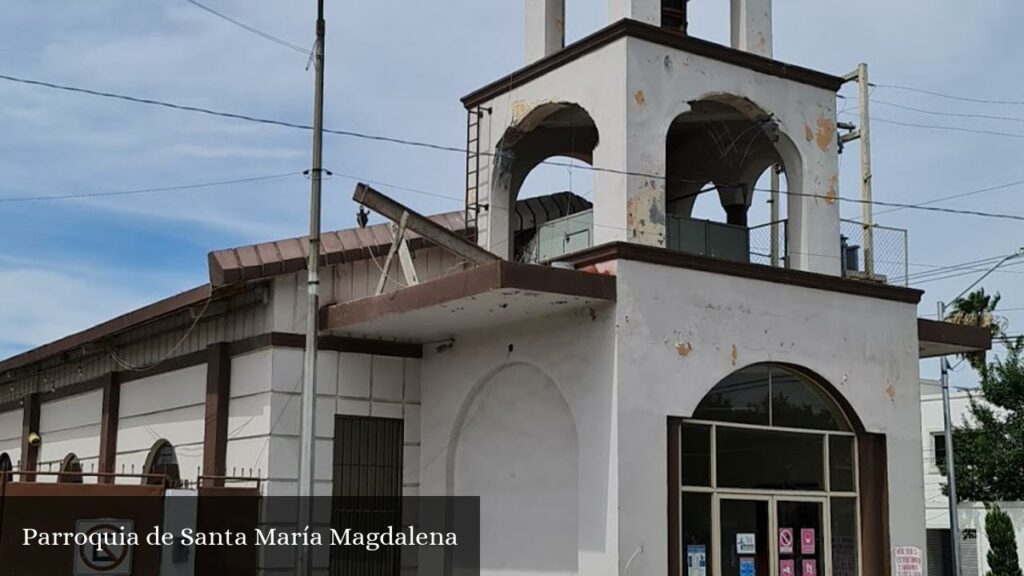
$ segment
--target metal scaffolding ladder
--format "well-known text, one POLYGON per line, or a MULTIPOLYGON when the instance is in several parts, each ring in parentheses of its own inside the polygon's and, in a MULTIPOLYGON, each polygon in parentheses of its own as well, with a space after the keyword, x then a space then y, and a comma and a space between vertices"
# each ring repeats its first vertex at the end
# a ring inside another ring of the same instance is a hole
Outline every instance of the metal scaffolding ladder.
POLYGON ((483 206, 479 203, 478 198, 480 183, 481 161, 480 141, 481 135, 481 120, 485 114, 490 112, 489 108, 476 107, 467 110, 466 178, 465 214, 466 238, 476 241, 477 237, 479 214, 480 210, 483 206))

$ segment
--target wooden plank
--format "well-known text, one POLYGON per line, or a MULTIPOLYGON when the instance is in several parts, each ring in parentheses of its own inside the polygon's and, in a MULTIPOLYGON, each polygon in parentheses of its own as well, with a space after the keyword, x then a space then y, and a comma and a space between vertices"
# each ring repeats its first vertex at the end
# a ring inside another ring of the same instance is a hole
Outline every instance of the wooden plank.
POLYGON ((482 264, 499 261, 500 258, 477 245, 453 233, 443 226, 429 219, 375 190, 365 183, 358 183, 353 196, 354 201, 373 210, 391 220, 397 222, 401 219, 403 212, 408 212, 407 228, 416 232, 428 240, 476 264, 482 264))

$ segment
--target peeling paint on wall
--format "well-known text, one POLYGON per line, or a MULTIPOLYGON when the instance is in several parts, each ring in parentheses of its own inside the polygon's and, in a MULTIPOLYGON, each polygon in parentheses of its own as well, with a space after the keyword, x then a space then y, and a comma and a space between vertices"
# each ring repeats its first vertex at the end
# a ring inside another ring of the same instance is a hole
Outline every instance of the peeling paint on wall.
POLYGON ((737 360, 738 354, 737 347, 734 343, 731 348, 731 352, 730 354, 732 367, 737 365, 737 360))
POLYGON ((629 238, 643 244, 659 246, 665 246, 665 229, 666 219, 664 205, 664 193, 655 180, 645 180, 640 190, 627 199, 627 229, 629 238))
POLYGON ((837 128, 833 119, 822 117, 817 120, 817 131, 816 142, 819 148, 823 151, 827 151, 834 141, 837 128))
POLYGON ((835 203, 837 199, 838 181, 837 175, 834 175, 829 178, 828 188, 826 192, 826 202, 831 205, 835 203))
POLYGON ((891 381, 886 388, 885 392, 890 401, 895 401, 896 394, 896 390, 891 381))
POLYGON ((685 357, 689 355, 692 350, 692 345, 688 342, 678 342, 675 346, 677 352, 680 356, 685 357))
POLYGON ((805 124, 805 137, 808 142, 812 141, 814 138, 814 132, 810 126, 805 124))
POLYGON ((646 101, 645 93, 641 90, 639 90, 634 94, 634 98, 637 104, 638 105, 643 106, 646 101))

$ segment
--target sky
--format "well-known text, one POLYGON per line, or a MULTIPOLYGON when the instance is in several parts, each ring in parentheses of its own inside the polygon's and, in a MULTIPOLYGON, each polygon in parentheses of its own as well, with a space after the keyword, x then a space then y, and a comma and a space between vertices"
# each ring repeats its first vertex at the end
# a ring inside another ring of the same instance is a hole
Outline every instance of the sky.
MULTIPOLYGON (((211 250, 306 233, 310 132, 202 115, 0 81, 0 358, 12 355, 207 281, 206 254, 211 250), (29 198, 172 187, 255 178, 265 179, 231 185, 105 197, 46 200, 29 198)), ((951 0, 777 1, 774 14, 775 58, 842 76, 862 61, 869 63, 872 82, 872 147, 874 199, 909 204, 1024 180, 1024 106, 963 102, 890 87, 896 85, 985 100, 1024 100, 1024 44, 1015 41, 1024 4, 1010 0, 965 4, 951 0), (1000 135, 887 124, 884 120, 1004 133, 1000 135), (1001 120, 955 117, 948 113, 1002 116, 1001 120), (943 114, 925 114, 896 106, 909 106, 943 114)), ((6 0, 0 22, 0 74, 307 124, 311 122, 313 82, 306 55, 267 40, 181 0, 6 0)), ((366 2, 327 0, 325 127, 464 147, 466 114, 458 98, 523 65, 523 0, 422 2, 383 0, 366 2)), ((353 227, 356 208, 349 199, 356 179, 369 180, 417 210, 429 213, 460 209, 462 202, 404 190, 408 188, 459 198, 464 185, 464 159, 461 154, 327 135, 323 165, 335 174, 324 183, 324 229, 353 227)), ((902 209, 877 216, 876 223, 909 230, 910 274, 1013 252, 1024 243, 1022 222, 902 209)), ((315 1, 203 0, 207 6, 298 46, 313 46, 315 1)), ((1024 331, 1023 258, 988 277, 982 285, 1001 294, 1012 334, 1024 331)), ((1024 183, 933 205, 1024 216, 1024 183)), ((690 34, 728 44, 728 1, 691 0, 690 34)), ((592 188, 590 172, 543 166, 526 183, 524 195, 568 189, 584 194, 592 188)), ((606 2, 567 0, 567 40, 574 41, 607 24, 606 2)), ((921 276, 921 316, 934 316, 936 299, 951 299, 985 270, 959 277, 921 276)), ((859 196, 859 150, 854 142, 841 158, 840 196, 859 196)), ((970 386, 977 380, 968 368, 953 374, 954 385, 970 386)), ((844 120, 855 121, 856 99, 839 100, 844 120)), ((922 376, 934 378, 938 361, 922 362, 922 376)), ((843 204, 843 217, 859 217, 859 205, 843 204)), ((855 97, 852 85, 840 94, 855 97)))

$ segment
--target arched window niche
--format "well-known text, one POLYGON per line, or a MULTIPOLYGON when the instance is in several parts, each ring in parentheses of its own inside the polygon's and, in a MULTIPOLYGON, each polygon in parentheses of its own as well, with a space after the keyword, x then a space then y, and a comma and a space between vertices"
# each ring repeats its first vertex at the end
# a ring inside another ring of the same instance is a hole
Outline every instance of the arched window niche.
POLYGON ((57 481, 60 483, 82 483, 83 479, 82 474, 83 470, 79 459, 75 453, 70 453, 65 456, 61 463, 57 481))
POLYGON ((177 487, 181 485, 179 466, 174 445, 165 439, 155 441, 148 454, 144 468, 145 477, 141 480, 143 484, 162 484, 166 482, 170 487, 177 487))
POLYGON ((833 576, 857 576, 860 564, 857 435, 860 426, 854 414, 831 393, 829 384, 806 369, 778 363, 760 363, 740 369, 720 382, 700 401, 691 418, 669 420, 669 451, 678 455, 670 464, 670 478, 678 487, 676 504, 680 517, 672 519, 678 529, 681 566, 686 567, 689 554, 705 554, 709 576, 725 576, 744 572, 752 564, 754 573, 776 576, 792 566, 795 573, 829 574, 833 576))

